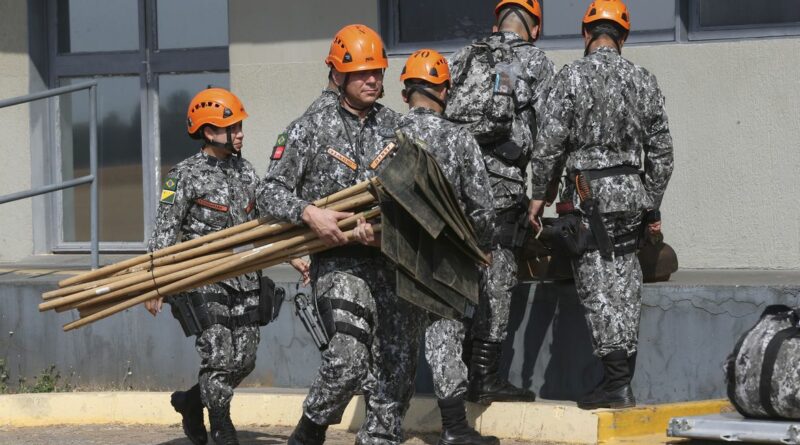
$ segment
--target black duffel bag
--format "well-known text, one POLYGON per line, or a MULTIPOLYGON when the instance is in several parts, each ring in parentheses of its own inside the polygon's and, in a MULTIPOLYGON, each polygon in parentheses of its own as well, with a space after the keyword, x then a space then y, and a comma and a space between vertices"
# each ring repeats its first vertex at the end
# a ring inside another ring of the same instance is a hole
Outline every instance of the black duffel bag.
POLYGON ((754 418, 800 420, 800 367, 797 363, 800 359, 800 312, 783 305, 773 305, 766 308, 757 324, 740 338, 726 364, 726 376, 728 397, 739 413, 746 417, 754 418))

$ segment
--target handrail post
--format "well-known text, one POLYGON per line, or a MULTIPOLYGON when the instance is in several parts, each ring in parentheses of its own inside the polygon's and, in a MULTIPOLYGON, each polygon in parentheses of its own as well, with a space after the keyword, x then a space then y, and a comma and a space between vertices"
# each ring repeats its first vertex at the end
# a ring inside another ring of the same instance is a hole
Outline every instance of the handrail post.
POLYGON ((99 180, 98 169, 97 136, 97 85, 95 84, 89 88, 89 104, 90 108, 89 112, 90 128, 89 140, 90 160, 90 174, 93 178, 90 188, 90 216, 91 246, 91 268, 96 270, 99 266, 99 213, 98 190, 99 180))

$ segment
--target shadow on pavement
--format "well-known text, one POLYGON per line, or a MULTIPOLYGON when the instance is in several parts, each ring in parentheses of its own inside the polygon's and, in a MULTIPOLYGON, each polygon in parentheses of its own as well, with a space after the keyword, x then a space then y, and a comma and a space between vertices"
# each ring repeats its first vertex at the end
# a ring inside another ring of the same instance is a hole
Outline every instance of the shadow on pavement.
MULTIPOLYGON (((238 431, 238 438, 241 445, 263 445, 286 444, 289 436, 247 431, 238 431)), ((160 445, 191 445, 191 443, 186 437, 179 438, 158 444, 160 445)), ((209 436, 209 442, 213 444, 213 442, 209 436)))

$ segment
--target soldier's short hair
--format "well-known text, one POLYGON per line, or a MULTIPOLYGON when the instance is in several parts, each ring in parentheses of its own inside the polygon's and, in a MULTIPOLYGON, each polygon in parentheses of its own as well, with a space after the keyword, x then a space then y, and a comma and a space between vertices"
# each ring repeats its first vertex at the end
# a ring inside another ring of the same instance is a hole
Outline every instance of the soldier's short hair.
POLYGON ((584 25, 587 31, 591 35, 592 39, 598 38, 602 35, 606 35, 613 40, 618 42, 624 39, 626 35, 626 31, 620 26, 609 20, 601 20, 584 25))

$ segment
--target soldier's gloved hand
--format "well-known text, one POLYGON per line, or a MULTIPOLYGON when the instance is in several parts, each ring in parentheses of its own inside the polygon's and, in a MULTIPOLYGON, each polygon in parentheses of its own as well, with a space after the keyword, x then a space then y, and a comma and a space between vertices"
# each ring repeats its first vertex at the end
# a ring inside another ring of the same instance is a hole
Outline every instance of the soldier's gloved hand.
POLYGON ((147 311, 151 313, 155 317, 162 310, 163 302, 163 297, 158 297, 147 301, 144 303, 147 311))
POLYGON ((380 240, 376 239, 372 225, 363 218, 359 218, 356 226, 353 231, 354 238, 361 243, 365 245, 376 247, 380 246, 380 240))
POLYGON ((303 211, 302 219, 317 235, 321 239, 329 246, 334 246, 346 244, 349 240, 347 238, 337 225, 338 221, 346 218, 352 216, 352 213, 328 210, 309 205, 303 211))
POLYGON ((291 266, 301 275, 302 283, 306 287, 310 282, 310 268, 308 262, 301 258, 295 258, 290 261, 291 266))
POLYGON ((528 218, 534 233, 538 233, 541 229, 539 217, 542 215, 544 209, 545 201, 543 200, 531 200, 529 205, 528 218))

